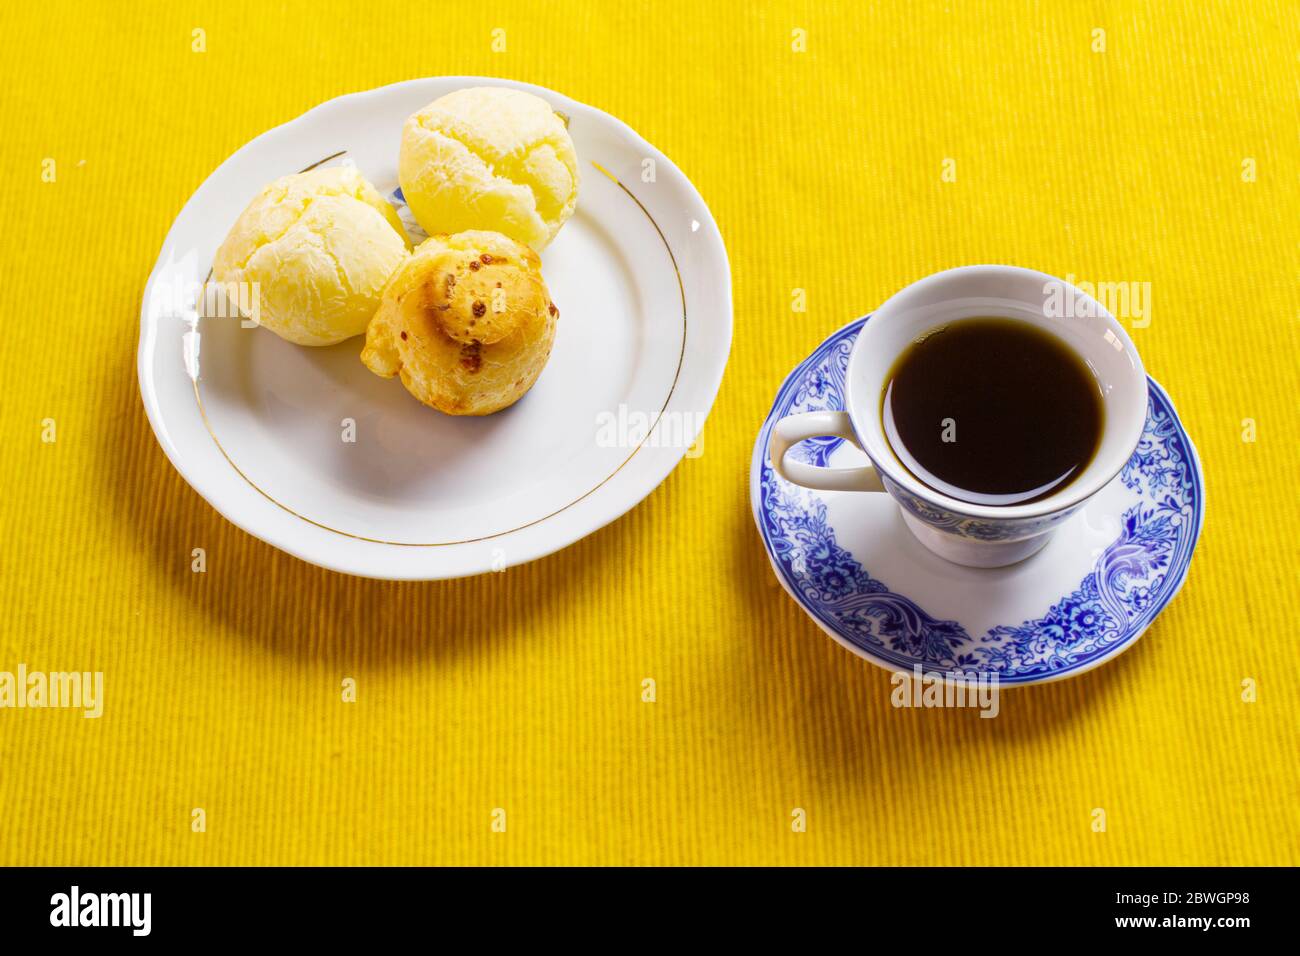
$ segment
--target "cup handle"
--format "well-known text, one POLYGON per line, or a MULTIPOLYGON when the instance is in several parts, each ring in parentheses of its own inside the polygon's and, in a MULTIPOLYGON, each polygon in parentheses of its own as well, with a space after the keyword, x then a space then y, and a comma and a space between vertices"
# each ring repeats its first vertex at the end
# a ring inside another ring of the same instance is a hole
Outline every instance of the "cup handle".
POLYGON ((885 490, 874 468, 870 466, 850 468, 827 468, 796 461, 786 461, 786 454, 791 447, 809 438, 828 436, 838 437, 861 449, 848 414, 842 411, 817 411, 788 416, 775 424, 770 441, 770 459, 775 472, 786 480, 809 489, 833 491, 866 491, 881 492, 885 490))

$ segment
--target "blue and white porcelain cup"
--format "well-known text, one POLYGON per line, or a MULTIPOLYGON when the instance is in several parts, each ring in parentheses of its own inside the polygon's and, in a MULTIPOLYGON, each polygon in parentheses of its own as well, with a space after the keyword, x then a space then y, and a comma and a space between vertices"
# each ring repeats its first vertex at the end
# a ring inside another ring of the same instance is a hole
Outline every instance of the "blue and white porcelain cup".
POLYGON ((847 369, 845 409, 791 415, 775 424, 769 447, 773 469, 786 480, 815 490, 889 493, 900 505, 904 522, 925 547, 946 560, 971 567, 1001 567, 1030 557, 1047 543, 1055 529, 1117 475, 1134 451, 1142 433, 1147 411, 1147 377, 1136 349, 1120 323, 1091 296, 1064 281, 1038 271, 1008 266, 987 265, 958 268, 934 274, 903 289, 882 305, 864 325, 853 348, 847 369), (920 334, 949 322, 979 316, 998 316, 1025 322, 1054 334, 1075 350, 1096 376, 1103 396, 1104 422, 1098 450, 1081 474, 1050 497, 1026 504, 1001 506, 973 504, 941 493, 922 483, 905 468, 885 436, 880 410, 881 392, 894 361, 920 334), (844 439, 865 453, 871 465, 851 468, 821 467, 787 457, 787 451, 803 440, 828 436, 844 439))

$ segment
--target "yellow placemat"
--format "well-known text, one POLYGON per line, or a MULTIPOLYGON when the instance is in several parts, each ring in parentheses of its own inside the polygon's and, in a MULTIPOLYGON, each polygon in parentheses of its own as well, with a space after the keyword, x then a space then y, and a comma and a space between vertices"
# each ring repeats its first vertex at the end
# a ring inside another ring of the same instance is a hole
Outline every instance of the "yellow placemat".
POLYGON ((1297 457, 1300 9, 1295 2, 631 4, 190 3, 42 2, 0 10, 3 190, 0 194, 0 608, 0 669, 104 671, 103 717, 62 710, 0 710, 0 862, 109 864, 430 863, 1294 864, 1298 862, 1297 457), (674 159, 708 200, 729 245, 735 292, 735 347, 703 448, 630 515, 556 556, 502 574, 448 583, 390 584, 340 577, 281 554, 222 521, 172 470, 149 431, 134 380, 139 300, 169 222, 208 173, 246 140, 335 95, 437 73, 494 74, 543 84, 620 116, 674 159), (1008 261, 1090 281, 1150 283, 1150 321, 1132 332, 1149 369, 1170 391, 1205 463, 1209 514, 1187 587, 1131 652, 1082 678, 1004 695, 1001 715, 891 709, 889 676, 832 643, 776 587, 748 513, 747 473, 753 437, 783 376, 828 333, 920 276, 956 264, 1008 261), (192 549, 206 549, 207 573, 191 572, 192 549), (356 702, 340 701, 345 678, 356 681, 356 702))

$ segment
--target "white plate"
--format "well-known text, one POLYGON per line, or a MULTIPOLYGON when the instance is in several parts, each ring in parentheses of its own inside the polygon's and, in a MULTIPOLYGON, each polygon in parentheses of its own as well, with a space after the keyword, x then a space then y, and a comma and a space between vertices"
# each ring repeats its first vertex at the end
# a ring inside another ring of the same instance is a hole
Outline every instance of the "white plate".
POLYGON ((473 77, 442 77, 410 81, 330 101, 248 143, 218 168, 189 200, 168 234, 145 292, 138 360, 142 398, 160 444, 185 479, 228 520, 269 543, 310 562, 342 572, 389 579, 437 579, 497 570, 545 555, 574 542, 628 511, 664 479, 696 438, 718 389, 730 346, 732 315, 729 266, 719 231, 698 192, 667 157, 609 115, 545 89, 511 81, 473 77), (452 418, 421 405, 396 381, 377 378, 359 362, 362 336, 326 349, 302 348, 232 319, 201 317, 195 307, 216 249, 241 210, 267 181, 317 165, 351 162, 385 194, 394 194, 401 127, 409 114, 449 91, 475 85, 510 86, 534 92, 567 117, 581 165, 578 210, 542 255, 544 276, 561 315, 552 356, 533 390, 511 409, 483 418, 452 418))

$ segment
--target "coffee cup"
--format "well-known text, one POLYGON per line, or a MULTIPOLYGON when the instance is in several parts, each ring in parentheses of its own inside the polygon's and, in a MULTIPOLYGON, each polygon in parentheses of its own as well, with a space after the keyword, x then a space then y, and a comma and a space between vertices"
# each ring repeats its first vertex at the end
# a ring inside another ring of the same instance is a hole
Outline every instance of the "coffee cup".
POLYGON ((986 265, 951 269, 920 280, 892 296, 862 325, 846 370, 845 409, 790 415, 775 424, 770 441, 771 464, 781 478, 804 487, 824 491, 889 493, 900 506, 904 523, 926 548, 948 561, 971 567, 1002 567, 1025 559, 1044 547, 1055 530, 1116 476, 1137 448, 1147 414, 1147 378, 1139 355, 1121 324, 1095 299, 1078 288, 1042 272, 1010 266, 986 265), (888 440, 880 412, 882 390, 897 358, 923 334, 952 322, 973 317, 997 317, 1028 323, 1057 337, 1085 363, 1100 387, 1103 416, 1097 449, 1080 473, 1054 493, 1025 504, 975 504, 936 490, 912 475, 888 440), (786 455, 801 440, 830 436, 841 438, 863 451, 871 464, 858 467, 820 467, 786 455))

